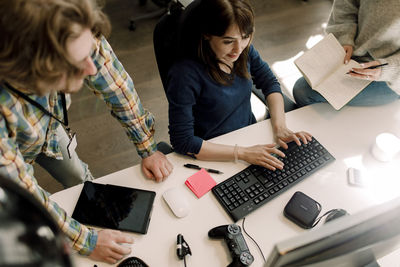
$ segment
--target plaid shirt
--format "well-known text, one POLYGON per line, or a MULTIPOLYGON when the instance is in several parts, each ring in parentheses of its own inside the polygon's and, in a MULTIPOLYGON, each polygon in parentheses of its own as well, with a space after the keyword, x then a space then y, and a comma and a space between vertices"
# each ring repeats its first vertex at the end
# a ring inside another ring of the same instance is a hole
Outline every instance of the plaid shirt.
MULTIPOLYGON (((36 198, 40 200, 56 220, 63 231, 71 239, 73 248, 86 256, 91 253, 97 243, 97 232, 81 224, 67 215, 56 203, 49 199, 50 194, 39 186, 34 176, 32 164, 39 153, 43 152, 48 156, 62 160, 62 158, 55 129, 59 126, 60 123, 46 115, 42 111, 8 89, 5 84, 0 84, 0 175, 10 178, 29 190, 36 198)), ((130 139, 135 145, 140 156, 147 157, 156 151, 156 145, 154 139, 154 116, 143 108, 131 78, 124 69, 104 37, 101 37, 96 43, 92 56, 94 63, 98 70, 97 74, 85 79, 85 86, 91 90, 105 101, 111 110, 111 114, 120 122, 130 139)), ((40 97, 23 89, 17 88, 37 102, 60 119, 64 118, 61 98, 55 93, 40 97)), ((70 96, 67 94, 67 103, 70 104, 70 96)))

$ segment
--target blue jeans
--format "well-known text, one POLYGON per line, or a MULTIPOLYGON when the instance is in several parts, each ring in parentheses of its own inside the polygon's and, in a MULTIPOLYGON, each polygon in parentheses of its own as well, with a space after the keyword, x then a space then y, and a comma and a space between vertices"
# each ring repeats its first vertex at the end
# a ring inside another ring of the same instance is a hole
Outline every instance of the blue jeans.
POLYGON ((88 180, 93 180, 94 178, 88 168, 88 165, 81 161, 75 151, 71 154, 71 160, 68 155, 67 146, 69 142, 69 138, 63 127, 59 126, 57 129, 57 134, 59 138, 59 146, 61 150, 63 156, 63 160, 58 160, 53 158, 47 157, 44 153, 39 154, 35 161, 48 172, 58 181, 66 188, 76 185, 88 180))
MULTIPOLYGON (((378 81, 373 81, 349 102, 347 105, 354 106, 374 106, 386 104, 398 100, 400 96, 387 86, 386 82, 378 81)), ((325 98, 320 94, 316 91, 311 88, 305 79, 302 77, 297 80, 293 88, 293 96, 296 102, 300 107, 312 104, 314 103, 327 102, 325 98)))

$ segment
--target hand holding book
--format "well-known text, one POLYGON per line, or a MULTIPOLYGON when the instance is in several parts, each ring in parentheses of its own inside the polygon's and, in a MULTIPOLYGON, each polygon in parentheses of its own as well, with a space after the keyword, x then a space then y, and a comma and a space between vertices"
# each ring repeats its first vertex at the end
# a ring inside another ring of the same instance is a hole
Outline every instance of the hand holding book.
POLYGON ((358 69, 363 67, 360 64, 353 60, 349 60, 348 64, 344 64, 343 60, 347 53, 336 39, 333 34, 329 34, 323 39, 297 59, 295 60, 295 64, 303 75, 310 87, 318 92, 337 110, 341 109, 345 105, 368 85, 372 81, 363 79, 356 79, 346 73, 353 69, 358 69))
POLYGON ((353 46, 349 45, 343 45, 343 49, 345 50, 345 53, 344 64, 346 64, 346 66, 351 59, 352 53, 353 55, 353 50, 354 50, 353 46))

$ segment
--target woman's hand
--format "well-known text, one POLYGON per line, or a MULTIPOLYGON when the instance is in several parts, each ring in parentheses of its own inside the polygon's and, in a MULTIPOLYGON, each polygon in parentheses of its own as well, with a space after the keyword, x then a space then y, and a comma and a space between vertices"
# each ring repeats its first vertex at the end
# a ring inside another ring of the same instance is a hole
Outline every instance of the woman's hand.
POLYGON ((238 158, 247 162, 251 164, 259 165, 268 169, 275 170, 276 168, 281 169, 283 168, 283 163, 271 154, 275 154, 282 157, 285 157, 284 153, 277 149, 275 144, 268 144, 266 145, 257 145, 249 147, 238 147, 238 158))
POLYGON ((344 64, 348 64, 349 60, 350 61, 353 51, 353 46, 349 45, 343 45, 343 49, 344 48, 346 54, 344 60, 344 64))
POLYGON ((286 143, 293 141, 298 145, 299 145, 300 147, 301 143, 307 144, 309 140, 310 141, 312 140, 312 136, 310 133, 303 131, 294 133, 294 132, 290 130, 286 127, 282 127, 275 130, 275 139, 280 147, 282 147, 285 149, 289 148, 288 147, 286 143))
POLYGON ((348 74, 352 76, 353 77, 361 79, 375 81, 373 80, 378 80, 381 74, 381 68, 369 69, 366 68, 371 67, 378 65, 380 65, 380 61, 371 61, 373 62, 369 62, 361 64, 361 68, 352 68, 350 72, 348 74))

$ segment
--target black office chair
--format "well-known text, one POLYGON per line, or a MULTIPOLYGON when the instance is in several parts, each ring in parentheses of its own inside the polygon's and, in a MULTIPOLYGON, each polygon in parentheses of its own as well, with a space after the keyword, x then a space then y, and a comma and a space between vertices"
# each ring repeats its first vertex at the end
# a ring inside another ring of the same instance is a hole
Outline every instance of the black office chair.
POLYGON ((64 234, 59 226, 52 216, 38 200, 29 191, 18 184, 9 177, 0 176, 0 266, 48 266, 69 267, 74 266, 68 247, 69 245, 64 234))
MULTIPOLYGON (((164 14, 168 12, 168 8, 170 3, 172 0, 153 0, 151 1, 159 7, 159 8, 151 12, 149 12, 135 16, 131 16, 130 21, 129 30, 133 31, 134 30, 135 30, 137 26, 136 23, 141 20, 155 18, 160 17, 164 14)), ((146 5, 146 4, 148 0, 139 0, 139 5, 142 6, 146 5)))
POLYGON ((171 67, 182 55, 188 53, 179 50, 184 47, 180 40, 181 32, 184 30, 182 26, 187 14, 191 12, 196 5, 198 1, 193 2, 185 9, 183 5, 178 1, 174 1, 167 14, 163 15, 156 25, 153 34, 153 43, 156 60, 159 72, 164 89, 165 91, 168 85, 166 84, 168 72, 171 67))

